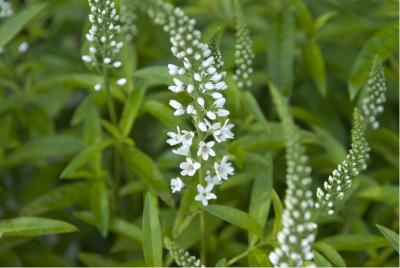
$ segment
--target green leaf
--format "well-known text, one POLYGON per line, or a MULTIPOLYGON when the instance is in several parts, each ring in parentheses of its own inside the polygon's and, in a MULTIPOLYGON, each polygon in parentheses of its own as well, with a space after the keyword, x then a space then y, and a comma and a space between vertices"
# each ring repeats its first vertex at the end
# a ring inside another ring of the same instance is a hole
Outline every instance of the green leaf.
POLYGON ((76 203, 82 199, 87 193, 88 183, 84 182, 79 182, 75 183, 70 183, 63 186, 57 188, 49 192, 42 195, 31 201, 25 206, 21 209, 21 215, 27 216, 34 215, 39 215, 51 211, 69 206, 76 203))
POLYGON ((215 267, 228 267, 227 262, 225 258, 222 258, 224 259, 220 259, 216 264, 215 267))
POLYGON ((152 100, 149 100, 144 103, 143 107, 144 111, 148 112, 161 122, 167 126, 170 127, 174 127, 174 129, 177 125, 181 125, 178 121, 179 119, 173 115, 173 113, 170 108, 166 105, 160 102, 152 100))
MULTIPOLYGON (((139 242, 142 242, 142 232, 140 228, 134 224, 131 223, 123 219, 117 217, 113 217, 111 220, 110 226, 110 230, 120 235, 128 237, 139 242)), ((81 220, 87 223, 96 226, 95 217, 93 213, 88 211, 81 211, 79 212, 75 212, 74 215, 75 216, 81 220)))
POLYGON ((61 233, 68 233, 78 231, 76 227, 68 223, 63 221, 44 218, 32 217, 19 217, 11 219, 0 220, 0 237, 30 237, 46 235, 61 233))
POLYGON ((134 77, 141 78, 145 80, 148 84, 155 85, 161 84, 162 85, 170 85, 172 81, 172 77, 171 76, 168 72, 168 70, 166 66, 150 66, 152 67, 148 67, 141 69, 137 70, 134 74, 134 77))
POLYGON ((344 260, 336 250, 330 245, 321 241, 319 241, 314 244, 313 248, 322 254, 334 265, 338 267, 346 267, 346 264, 344 260))
POLYGON ((79 256, 79 260, 85 265, 89 267, 117 267, 126 266, 110 258, 103 257, 102 255, 91 253, 84 252, 80 252, 78 256, 79 256))
POLYGON ((132 146, 125 146, 119 148, 119 153, 120 153, 128 168, 146 185, 155 193, 159 195, 169 206, 174 206, 174 202, 170 192, 168 186, 165 181, 161 172, 157 166, 150 157, 143 152, 136 148, 132 146))
POLYGON ((378 224, 376 224, 377 227, 382 234, 394 249, 399 253, 399 234, 385 227, 378 224))
POLYGON ((388 246, 387 241, 383 238, 379 236, 367 234, 339 234, 322 239, 322 241, 330 245, 337 250, 348 250, 353 251, 371 249, 375 249, 388 246))
POLYGON ((347 154, 346 151, 341 143, 330 133, 324 129, 320 127, 314 126, 312 126, 313 130, 322 138, 322 144, 325 148, 326 153, 328 154, 333 162, 334 163, 340 163, 345 159, 347 154))
POLYGON ((109 193, 104 182, 99 181, 95 182, 91 185, 91 208, 94 214, 95 218, 95 223, 101 234, 105 237, 107 236, 109 227, 110 216, 109 193))
POLYGON ((349 91, 351 99, 353 100, 357 94, 362 85, 367 81, 369 72, 373 62, 377 54, 382 62, 392 54, 398 47, 398 31, 399 31, 397 23, 395 24, 391 24, 381 28, 366 42, 361 50, 357 56, 352 68, 350 77, 349 82, 349 91))
POLYGON ((246 91, 245 93, 244 91, 243 98, 244 104, 246 108, 255 118, 266 130, 269 130, 268 122, 265 117, 263 112, 257 102, 253 95, 250 92, 246 91))
POLYGON ((281 228, 282 220, 281 222, 283 210, 283 205, 277 193, 273 189, 272 196, 272 202, 275 215, 275 220, 274 218, 273 225, 272 236, 273 238, 277 237, 277 235, 279 231, 281 228))
POLYGON ((73 136, 62 134, 57 135, 44 136, 31 140, 24 144, 9 155, 5 161, 6 165, 11 165, 18 164, 31 161, 38 160, 45 158, 57 157, 69 155, 78 151, 81 147, 81 140, 73 136))
POLYGON ((315 41, 316 40, 312 40, 308 42, 307 42, 304 47, 307 61, 309 70, 311 74, 312 78, 317 86, 320 92, 323 96, 326 96, 327 91, 326 86, 326 82, 325 63, 321 50, 319 46, 315 41))
POLYGON ((244 229, 256 235, 262 239, 263 237, 263 229, 257 221, 252 217, 248 214, 238 209, 223 205, 209 205, 203 208, 204 210, 213 215, 236 226, 244 229))
POLYGON ((20 12, 12 16, 0 25, 0 47, 4 47, 10 40, 20 32, 22 28, 26 25, 40 12, 47 6, 44 2, 30 5, 26 8, 20 12))
POLYGON ((322 255, 317 252, 318 251, 313 251, 314 255, 314 260, 318 268, 319 267, 332 267, 332 264, 322 255))
POLYGON ((357 193, 358 196, 366 199, 378 202, 380 202, 392 205, 397 205, 399 201, 399 187, 396 185, 374 185, 376 186, 372 186, 364 188, 357 193))
MULTIPOLYGON (((262 228, 264 228, 269 213, 271 201, 272 193, 273 171, 273 165, 272 156, 269 154, 267 154, 261 166, 261 163, 255 167, 258 170, 255 175, 256 176, 254 182, 251 193, 249 212, 249 215, 255 219, 262 228)), ((252 246, 256 242, 256 238, 250 234, 249 239, 252 246)))
POLYGON ((275 18, 271 23, 268 39, 268 47, 267 51, 268 63, 268 69, 269 77, 274 84, 275 84, 282 94, 286 96, 291 94, 293 79, 295 50, 296 46, 296 31, 293 13, 290 9, 285 9, 282 14, 275 18))
POLYGON ((62 172, 61 177, 63 178, 67 178, 73 176, 76 171, 84 165, 93 159, 94 155, 95 156, 114 143, 114 141, 112 140, 103 140, 103 141, 88 146, 77 155, 71 161, 65 168, 62 172))
POLYGON ((134 122, 136 118, 144 97, 146 91, 146 87, 143 85, 138 85, 130 94, 128 97, 127 101, 125 103, 121 119, 119 124, 123 135, 126 137, 128 136, 133 126, 134 122))
POLYGON ((143 250, 145 261, 146 266, 154 266, 159 267, 163 266, 162 263, 162 242, 161 229, 159 220, 158 215, 158 208, 156 202, 156 197, 151 194, 152 193, 147 193, 146 195, 143 214, 143 222, 142 226, 143 234, 143 250))

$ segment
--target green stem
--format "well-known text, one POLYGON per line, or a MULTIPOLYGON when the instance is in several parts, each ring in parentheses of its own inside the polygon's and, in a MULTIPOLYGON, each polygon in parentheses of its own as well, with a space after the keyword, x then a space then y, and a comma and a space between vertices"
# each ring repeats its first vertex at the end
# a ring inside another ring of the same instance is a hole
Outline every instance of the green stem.
POLYGON ((207 246, 206 241, 207 243, 206 236, 206 226, 204 210, 201 210, 200 215, 200 219, 201 237, 201 252, 200 257, 202 264, 206 265, 207 246))
MULTIPOLYGON (((110 119, 114 126, 118 127, 118 123, 117 118, 116 111, 110 88, 109 79, 109 71, 107 66, 104 63, 102 67, 103 78, 103 82, 105 90, 109 115, 110 119)), ((114 185, 113 202, 113 206, 117 212, 118 210, 118 201, 120 182, 120 160, 118 152, 118 143, 113 148, 113 173, 114 185)))

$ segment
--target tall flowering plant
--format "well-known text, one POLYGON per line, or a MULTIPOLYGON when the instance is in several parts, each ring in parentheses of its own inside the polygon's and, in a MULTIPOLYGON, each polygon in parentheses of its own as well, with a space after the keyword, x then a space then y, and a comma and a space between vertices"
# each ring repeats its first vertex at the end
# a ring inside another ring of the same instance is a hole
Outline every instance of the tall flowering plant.
POLYGON ((207 206, 209 201, 218 197, 211 191, 218 185, 234 173, 234 169, 227 156, 219 154, 219 148, 226 140, 233 139, 234 135, 231 130, 235 126, 228 120, 229 111, 223 107, 226 100, 222 93, 227 89, 227 85, 224 81, 226 74, 220 70, 222 63, 218 57, 214 55, 209 45, 201 41, 201 32, 195 29, 195 20, 190 18, 179 8, 174 8, 172 5, 159 0, 151 0, 149 4, 148 13, 156 23, 162 26, 164 31, 170 35, 171 51, 181 64, 168 64, 169 75, 173 76, 174 84, 169 86, 169 90, 176 94, 176 98, 169 101, 169 105, 174 109, 174 116, 187 116, 193 124, 193 129, 184 130, 177 126, 176 132, 168 132, 167 143, 173 147, 172 152, 184 158, 180 166, 180 176, 171 179, 171 186, 172 192, 180 192, 190 181, 191 177, 198 176, 196 201, 200 201, 203 206, 207 206))

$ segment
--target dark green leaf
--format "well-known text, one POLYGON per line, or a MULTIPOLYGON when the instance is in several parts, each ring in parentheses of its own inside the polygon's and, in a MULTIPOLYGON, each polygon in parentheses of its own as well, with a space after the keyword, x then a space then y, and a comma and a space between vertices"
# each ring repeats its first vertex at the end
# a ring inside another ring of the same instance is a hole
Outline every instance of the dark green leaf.
POLYGON ((398 234, 391 230, 383 226, 376 224, 378 225, 376 225, 379 230, 386 239, 395 250, 399 253, 399 234, 398 234))

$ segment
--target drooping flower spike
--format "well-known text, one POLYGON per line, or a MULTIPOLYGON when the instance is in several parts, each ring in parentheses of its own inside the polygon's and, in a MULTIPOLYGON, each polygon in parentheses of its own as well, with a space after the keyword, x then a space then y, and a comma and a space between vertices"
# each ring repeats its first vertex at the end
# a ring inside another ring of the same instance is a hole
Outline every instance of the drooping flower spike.
POLYGON ((372 66, 367 84, 367 93, 361 103, 361 112, 357 109, 355 109, 353 117, 352 139, 351 148, 346 158, 332 173, 323 185, 324 189, 318 188, 316 193, 317 199, 316 207, 322 213, 326 212, 330 215, 334 214, 336 203, 344 197, 346 191, 351 187, 353 178, 367 168, 367 162, 369 158, 369 153, 370 149, 366 137, 366 131, 369 124, 374 130, 379 126, 379 122, 377 116, 384 111, 383 105, 386 99, 386 86, 383 69, 381 64, 376 56, 372 66))
MULTIPOLYGON (((215 194, 211 193, 215 185, 219 184, 221 180, 218 174, 222 172, 224 180, 233 174, 233 168, 224 155, 219 155, 218 150, 219 144, 235 137, 231 130, 234 125, 228 122, 229 111, 224 108, 225 102, 223 91, 227 89, 227 85, 224 81, 226 73, 219 71, 223 64, 220 55, 216 49, 201 41, 201 32, 195 29, 195 20, 188 17, 182 10, 160 0, 149 0, 144 5, 149 15, 158 24, 162 26, 164 31, 170 35, 171 53, 180 61, 180 65, 168 64, 169 75, 173 76, 173 83, 168 89, 178 95, 168 103, 173 109, 175 116, 185 116, 191 119, 194 125, 194 130, 182 130, 178 128, 176 133, 172 132, 167 133, 168 137, 167 143, 173 146, 173 153, 183 156, 186 160, 180 164, 182 180, 188 180, 192 177, 199 175, 200 179, 197 187, 198 195, 195 199, 204 205, 208 205, 208 200, 216 198, 215 194), (188 95, 189 102, 181 102, 179 95, 188 95), (214 165, 222 160, 224 166, 214 165)), ((173 192, 177 192, 182 187, 176 187, 176 179, 171 183, 173 192)))
POLYGON ((338 166, 324 183, 324 190, 318 188, 316 193, 317 197, 317 202, 314 206, 323 213, 327 212, 330 215, 334 214, 334 210, 338 200, 343 199, 345 192, 352 186, 352 179, 367 167, 367 161, 369 158, 369 153, 370 149, 365 136, 366 128, 366 123, 359 111, 355 109, 353 117, 353 126, 351 136, 352 141, 351 148, 345 160, 340 164, 338 166))
POLYGON ((312 180, 310 176, 311 169, 308 165, 308 158, 305 154, 305 149, 300 140, 300 133, 289 113, 285 100, 275 88, 271 87, 272 95, 280 117, 282 121, 286 143, 286 159, 287 167, 286 178, 287 186, 285 200, 285 206, 282 218, 282 227, 277 236, 280 246, 270 253, 269 257, 273 265, 277 267, 299 267, 307 265, 313 265, 312 261, 314 257, 312 246, 315 239, 316 227, 318 226, 313 222, 312 217, 314 202, 312 198, 313 194, 310 188, 312 180))

